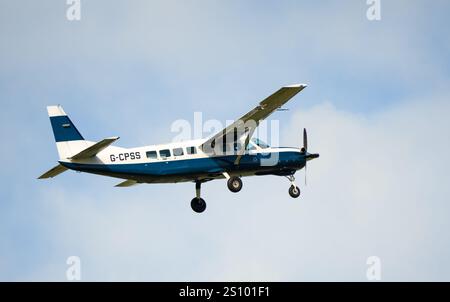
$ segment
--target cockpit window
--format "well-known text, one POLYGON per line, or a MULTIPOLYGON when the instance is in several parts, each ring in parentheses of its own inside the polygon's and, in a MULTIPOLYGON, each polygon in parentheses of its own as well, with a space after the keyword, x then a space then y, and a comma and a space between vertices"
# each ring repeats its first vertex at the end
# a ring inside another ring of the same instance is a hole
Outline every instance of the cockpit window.
POLYGON ((256 148, 253 142, 251 141, 250 141, 246 148, 247 151, 253 150, 257 149, 256 148))
POLYGON ((256 145, 263 149, 267 148, 271 147, 270 146, 261 140, 257 138, 253 138, 251 141, 256 145))

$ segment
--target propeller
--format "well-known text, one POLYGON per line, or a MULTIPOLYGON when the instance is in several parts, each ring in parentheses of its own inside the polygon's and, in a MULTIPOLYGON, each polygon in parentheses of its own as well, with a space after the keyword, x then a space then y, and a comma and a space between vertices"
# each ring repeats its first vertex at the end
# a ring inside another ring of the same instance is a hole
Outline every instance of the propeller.
MULTIPOLYGON (((303 130, 303 146, 301 150, 302 152, 306 154, 307 152, 307 146, 308 148, 307 139, 307 132, 305 127, 303 130)), ((305 187, 307 184, 307 161, 305 161, 305 172, 304 177, 305 187)))
POLYGON ((308 147, 307 136, 307 132, 305 128, 303 130, 303 147, 301 148, 301 152, 304 154, 306 162, 305 160, 305 187, 307 184, 307 161, 313 159, 317 158, 320 156, 317 153, 311 154, 307 152, 308 147))
POLYGON ((303 152, 307 152, 308 145, 307 142, 307 132, 305 128, 303 130, 303 146, 302 150, 303 152))

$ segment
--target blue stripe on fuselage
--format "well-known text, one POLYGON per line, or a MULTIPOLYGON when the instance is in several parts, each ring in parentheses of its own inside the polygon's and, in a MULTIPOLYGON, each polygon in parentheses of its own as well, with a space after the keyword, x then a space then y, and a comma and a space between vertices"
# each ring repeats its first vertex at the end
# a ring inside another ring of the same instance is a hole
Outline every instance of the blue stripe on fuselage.
POLYGON ((274 160, 275 165, 262 165, 262 160, 268 159, 268 155, 259 154, 242 156, 241 160, 239 165, 235 165, 234 162, 237 156, 235 155, 200 158, 166 161, 162 161, 133 164, 86 164, 62 162, 60 163, 70 169, 86 172, 97 173, 103 173, 111 175, 126 175, 149 176, 163 176, 186 175, 210 174, 226 172, 253 171, 268 171, 297 170, 303 167, 305 163, 305 159, 303 155, 298 152, 274 152, 270 155, 274 160))

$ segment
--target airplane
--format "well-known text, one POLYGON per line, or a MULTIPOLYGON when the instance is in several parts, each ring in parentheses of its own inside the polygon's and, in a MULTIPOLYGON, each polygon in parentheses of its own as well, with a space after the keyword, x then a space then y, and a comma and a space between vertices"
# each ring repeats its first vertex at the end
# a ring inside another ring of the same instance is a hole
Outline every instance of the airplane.
POLYGON ((60 105, 47 107, 48 112, 59 156, 58 164, 38 178, 41 179, 52 178, 68 170, 72 170, 123 179, 116 187, 128 187, 139 184, 191 182, 195 183, 196 196, 191 200, 191 207, 194 212, 201 213, 206 210, 206 202, 201 196, 201 184, 216 179, 226 179, 228 189, 237 194, 243 187, 241 176, 270 175, 285 176, 290 182, 289 195, 294 198, 300 197, 300 189, 295 183, 295 172, 306 167, 307 162, 319 157, 319 153, 308 153, 307 132, 303 129, 303 148, 279 147, 271 147, 253 135, 260 122, 279 109, 293 97, 308 85, 296 84, 283 87, 262 101, 254 108, 235 122, 209 138, 132 148, 124 148, 111 145, 120 137, 110 137, 97 142, 85 140, 60 105))

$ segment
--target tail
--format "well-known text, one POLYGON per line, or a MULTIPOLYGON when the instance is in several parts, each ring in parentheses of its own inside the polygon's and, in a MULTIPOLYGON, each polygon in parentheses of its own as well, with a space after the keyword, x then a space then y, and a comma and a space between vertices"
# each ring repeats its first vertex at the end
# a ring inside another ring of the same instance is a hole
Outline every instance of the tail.
POLYGON ((97 143, 85 140, 73 123, 64 111, 62 107, 59 105, 57 106, 48 106, 47 109, 53 131, 56 144, 60 160, 60 163, 39 177, 39 179, 52 178, 64 172, 68 169, 62 163, 66 161, 81 160, 93 157, 98 153, 106 148, 120 137, 110 137, 98 142, 97 143))
POLYGON ((55 106, 48 106, 47 109, 53 131, 54 136, 60 160, 65 160, 78 153, 83 150, 89 146, 87 141, 83 137, 60 105, 55 106))

